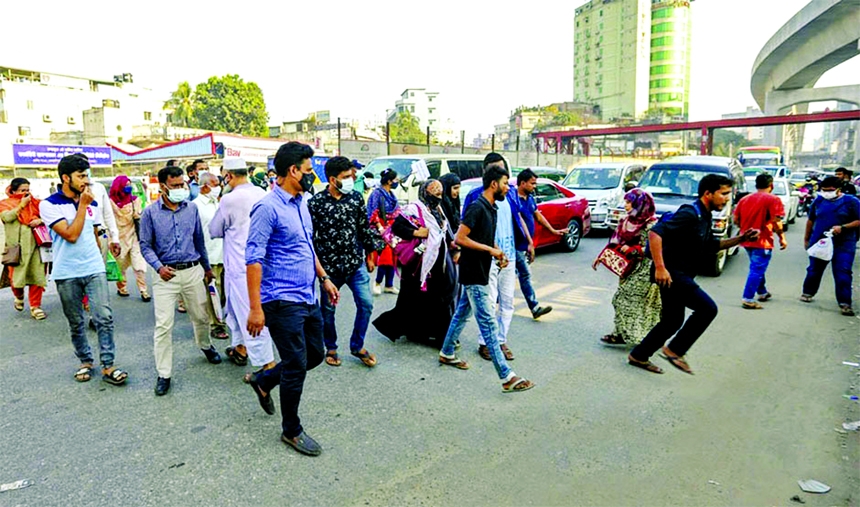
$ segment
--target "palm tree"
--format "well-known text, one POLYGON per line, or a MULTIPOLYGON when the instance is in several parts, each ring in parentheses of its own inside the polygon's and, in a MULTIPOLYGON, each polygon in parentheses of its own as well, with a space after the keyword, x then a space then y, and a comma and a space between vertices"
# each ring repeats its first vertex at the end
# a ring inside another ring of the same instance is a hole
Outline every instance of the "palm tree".
POLYGON ((189 83, 186 81, 179 84, 177 90, 172 93, 171 97, 165 104, 164 109, 168 109, 172 110, 171 116, 171 123, 178 126, 187 127, 191 126, 193 118, 193 91, 189 83))

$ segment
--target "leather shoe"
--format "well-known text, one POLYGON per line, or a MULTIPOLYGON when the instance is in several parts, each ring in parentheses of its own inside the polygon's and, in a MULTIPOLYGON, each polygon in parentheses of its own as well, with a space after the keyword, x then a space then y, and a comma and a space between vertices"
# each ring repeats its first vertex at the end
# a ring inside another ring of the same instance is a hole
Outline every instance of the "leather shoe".
POLYGON ((533 312, 532 311, 533 319, 536 320, 540 318, 540 317, 549 313, 553 310, 553 306, 549 306, 541 307, 540 306, 535 308, 533 312))
POLYGON ((155 389, 155 396, 161 396, 165 395, 168 391, 170 387, 170 378, 166 378, 158 377, 155 389))
POLYGON ((214 347, 213 345, 208 349, 201 349, 205 355, 208 361, 212 364, 219 364, 223 361, 220 355, 214 347))
POLYGON ((301 453, 310 456, 320 456, 322 449, 320 445, 306 433, 303 430, 302 433, 296 437, 292 438, 288 438, 282 434, 281 440, 301 453))
POLYGON ((258 374, 252 374, 248 382, 254 391, 258 398, 258 400, 261 406, 267 414, 271 415, 275 414, 275 406, 270 392, 264 395, 263 391, 258 382, 258 374))

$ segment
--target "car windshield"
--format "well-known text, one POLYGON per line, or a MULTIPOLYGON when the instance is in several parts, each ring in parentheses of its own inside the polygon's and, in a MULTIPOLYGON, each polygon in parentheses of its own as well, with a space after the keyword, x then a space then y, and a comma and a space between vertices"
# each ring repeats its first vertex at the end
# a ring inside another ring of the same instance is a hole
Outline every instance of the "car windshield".
POLYGON ((741 162, 744 167, 753 166, 769 165, 770 164, 779 163, 779 155, 771 153, 744 153, 741 162))
POLYGON ((370 172, 373 176, 374 179, 378 179, 383 171, 392 167, 403 180, 410 175, 412 171, 412 164, 418 159, 376 159, 367 165, 363 172, 365 173, 370 172))
POLYGON ((654 195, 670 195, 694 198, 698 196, 698 185, 701 178, 705 175, 714 171, 710 171, 706 166, 700 169, 687 167, 683 168, 662 167, 660 168, 652 168, 646 171, 639 184, 639 187, 654 195))
POLYGON ((619 168, 595 167, 578 167, 573 169, 564 181, 563 185, 568 188, 572 189, 587 190, 593 190, 610 189, 618 187, 621 179, 623 170, 619 168))
POLYGON ((787 191, 786 186, 784 181, 780 180, 775 180, 773 183, 774 187, 773 194, 779 196, 783 196, 787 195, 787 191))

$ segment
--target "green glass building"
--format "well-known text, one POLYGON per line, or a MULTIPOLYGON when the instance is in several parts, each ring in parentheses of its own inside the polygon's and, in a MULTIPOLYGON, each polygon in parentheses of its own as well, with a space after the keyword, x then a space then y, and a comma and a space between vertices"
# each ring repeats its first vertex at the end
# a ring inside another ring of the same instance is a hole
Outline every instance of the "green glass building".
POLYGON ((650 111, 657 111, 687 120, 689 107, 691 56, 691 13, 689 0, 652 0, 651 15, 650 61, 648 102, 650 111))

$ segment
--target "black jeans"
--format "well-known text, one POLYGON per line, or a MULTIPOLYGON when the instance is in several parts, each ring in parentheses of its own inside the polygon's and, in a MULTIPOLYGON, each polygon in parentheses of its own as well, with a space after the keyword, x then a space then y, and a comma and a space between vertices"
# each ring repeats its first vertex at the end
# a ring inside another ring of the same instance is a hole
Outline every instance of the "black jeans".
POLYGON ((697 284, 692 277, 678 273, 671 273, 672 282, 669 288, 661 288, 662 310, 661 320, 631 352, 634 359, 645 362, 666 343, 673 335, 675 336, 669 347, 672 352, 683 357, 696 341, 705 331, 718 314, 717 304, 697 284), (693 310, 692 315, 684 322, 686 307, 693 310))
POLYGON ((301 434, 303 430, 298 415, 298 409, 303 389, 306 372, 321 364, 324 358, 323 331, 323 323, 319 306, 302 303, 295 303, 284 301, 273 301, 262 304, 266 323, 281 360, 275 368, 262 372, 258 377, 258 382, 262 389, 270 393, 276 386, 280 385, 280 399, 283 435, 288 438, 293 438, 301 434))

